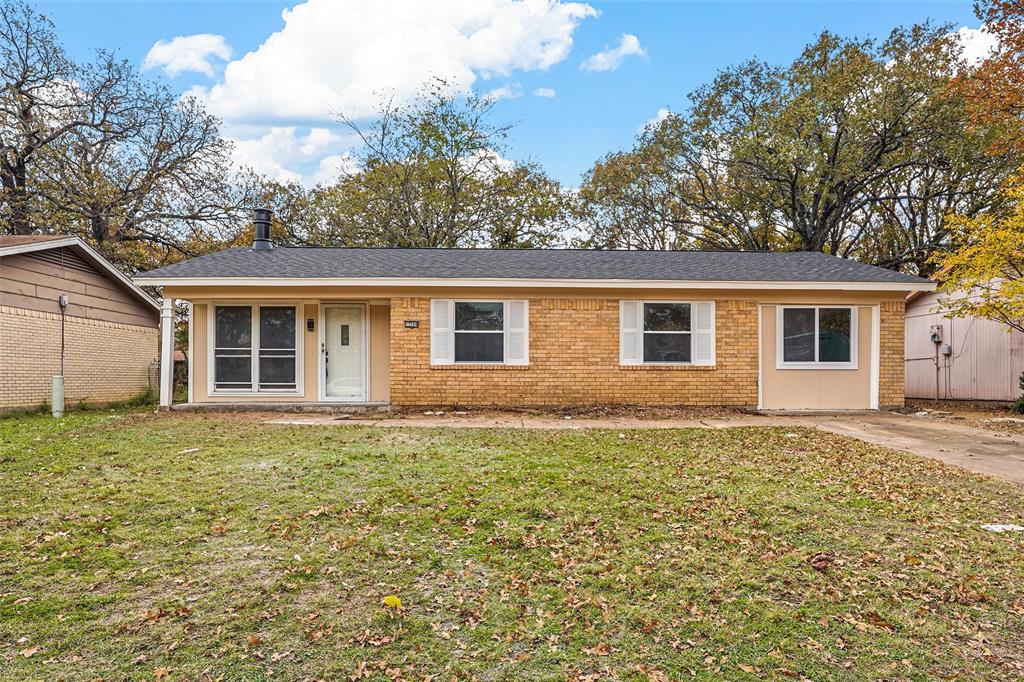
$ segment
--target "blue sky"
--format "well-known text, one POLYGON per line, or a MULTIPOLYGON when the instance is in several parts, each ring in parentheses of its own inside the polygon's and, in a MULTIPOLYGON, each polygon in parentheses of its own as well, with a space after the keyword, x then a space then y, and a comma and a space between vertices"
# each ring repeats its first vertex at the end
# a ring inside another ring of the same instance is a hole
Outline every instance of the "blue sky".
POLYGON ((739 2, 638 2, 536 3, 530 12, 508 0, 376 0, 372 2, 313 0, 305 2, 36 2, 36 6, 53 20, 70 54, 85 60, 97 48, 115 49, 141 68, 152 55, 145 75, 164 80, 178 92, 195 91, 224 122, 224 133, 238 142, 238 159, 270 175, 311 183, 332 178, 355 142, 332 121, 331 111, 340 106, 365 118, 371 109, 370 92, 410 92, 425 72, 472 81, 472 88, 481 93, 502 89, 511 95, 496 104, 496 119, 515 123, 506 156, 538 162, 566 185, 577 186, 582 173, 604 153, 630 146, 639 128, 662 108, 683 109, 689 91, 713 78, 717 70, 751 57, 786 63, 824 28, 846 36, 883 36, 898 25, 930 20, 959 27, 979 27, 969 2, 739 2), (619 61, 613 50, 624 45, 619 61), (611 50, 595 62, 593 55, 611 50), (164 49, 151 51, 159 40, 164 49), (281 14, 291 8, 288 22, 281 14))

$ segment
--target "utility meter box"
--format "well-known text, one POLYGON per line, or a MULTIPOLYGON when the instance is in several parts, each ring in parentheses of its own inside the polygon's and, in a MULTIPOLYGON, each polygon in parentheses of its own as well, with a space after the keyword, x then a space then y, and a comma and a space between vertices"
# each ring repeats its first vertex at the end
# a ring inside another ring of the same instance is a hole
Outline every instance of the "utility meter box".
POLYGON ((942 343, 942 325, 931 325, 929 328, 929 333, 931 342, 937 344, 942 343))

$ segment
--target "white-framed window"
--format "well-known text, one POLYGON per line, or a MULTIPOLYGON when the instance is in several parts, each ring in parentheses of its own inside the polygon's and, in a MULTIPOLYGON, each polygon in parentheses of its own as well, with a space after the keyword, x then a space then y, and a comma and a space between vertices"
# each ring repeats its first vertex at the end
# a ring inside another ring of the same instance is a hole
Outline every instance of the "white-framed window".
POLYGON ((431 303, 431 364, 492 364, 523 365, 528 364, 528 300, 471 300, 433 299, 431 303))
POLYGON ((256 303, 216 303, 210 305, 209 320, 210 358, 210 389, 212 393, 278 393, 293 394, 301 392, 301 333, 299 305, 291 303, 260 304, 256 303))
POLYGON ((843 306, 779 305, 777 309, 777 369, 857 369, 858 314, 856 306, 843 306))
POLYGON ((715 301, 638 301, 622 300, 620 304, 620 364, 627 365, 645 364, 660 365, 715 365, 715 301))

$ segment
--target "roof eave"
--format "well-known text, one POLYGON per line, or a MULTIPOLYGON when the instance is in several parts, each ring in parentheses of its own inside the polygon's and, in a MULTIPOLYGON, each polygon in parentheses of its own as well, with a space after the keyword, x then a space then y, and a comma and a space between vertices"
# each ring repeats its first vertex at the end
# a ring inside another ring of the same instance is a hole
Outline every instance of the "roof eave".
POLYGON ((212 287, 216 286, 265 287, 336 286, 363 287, 457 287, 492 288, 546 288, 707 289, 739 290, 743 289, 786 290, 887 291, 898 292, 933 291, 937 285, 933 282, 839 281, 739 281, 666 280, 604 279, 492 278, 406 278, 402 277, 374 278, 188 277, 152 277, 140 276, 133 279, 136 284, 151 286, 212 287))

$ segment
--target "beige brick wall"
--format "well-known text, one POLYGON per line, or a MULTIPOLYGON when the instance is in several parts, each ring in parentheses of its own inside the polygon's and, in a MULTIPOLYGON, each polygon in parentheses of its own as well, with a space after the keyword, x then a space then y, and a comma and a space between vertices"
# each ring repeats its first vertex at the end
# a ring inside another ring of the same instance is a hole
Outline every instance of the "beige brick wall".
POLYGON ((673 366, 622 367, 619 363, 619 299, 557 298, 531 298, 529 305, 529 367, 434 367, 430 365, 430 300, 426 298, 391 298, 391 402, 396 405, 576 405, 617 403, 659 405, 722 405, 757 406, 757 302, 750 300, 719 300, 716 305, 716 367, 673 366), (404 323, 408 319, 420 319, 419 329, 405 329, 404 323))
POLYGON ((905 404, 905 300, 900 300, 880 302, 880 360, 879 383, 879 407, 884 408, 900 407, 905 404))
MULTIPOLYGON (((148 389, 148 365, 158 357, 158 329, 68 316, 65 328, 65 393, 68 406, 81 401, 103 403, 135 397, 148 389)), ((0 305, 0 410, 37 407, 50 399, 51 377, 60 371, 60 315, 0 305)))

